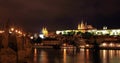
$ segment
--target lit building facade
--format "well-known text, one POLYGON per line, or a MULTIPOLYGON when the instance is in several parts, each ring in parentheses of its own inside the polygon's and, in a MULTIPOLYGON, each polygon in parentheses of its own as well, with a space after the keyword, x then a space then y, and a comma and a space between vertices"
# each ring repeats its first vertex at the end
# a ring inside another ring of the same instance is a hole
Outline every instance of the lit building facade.
POLYGON ((56 31, 56 34, 68 34, 70 32, 74 32, 76 34, 79 32, 86 33, 84 32, 88 32, 94 35, 119 35, 120 37, 120 29, 107 29, 106 25, 105 28, 104 26, 102 30, 97 29, 95 28, 91 25, 86 25, 88 24, 83 22, 83 21, 79 24, 78 25, 78 29, 76 30, 66 30, 56 31))
POLYGON ((89 30, 94 29, 92 25, 88 25, 86 21, 85 24, 82 20, 81 23, 78 24, 78 30, 83 33, 87 32, 87 30, 89 30))
POLYGON ((78 24, 78 30, 88 29, 87 28, 87 23, 84 24, 84 22, 82 20, 81 23, 78 24))
POLYGON ((105 29, 101 30, 89 30, 87 31, 95 35, 119 35, 120 37, 120 29, 105 29))
POLYGON ((48 31, 46 27, 43 27, 42 30, 43 35, 46 37, 48 37, 48 31))
POLYGON ((87 23, 84 24, 84 22, 82 20, 81 23, 78 24, 78 30, 80 30, 82 32, 86 32, 87 27, 87 23))

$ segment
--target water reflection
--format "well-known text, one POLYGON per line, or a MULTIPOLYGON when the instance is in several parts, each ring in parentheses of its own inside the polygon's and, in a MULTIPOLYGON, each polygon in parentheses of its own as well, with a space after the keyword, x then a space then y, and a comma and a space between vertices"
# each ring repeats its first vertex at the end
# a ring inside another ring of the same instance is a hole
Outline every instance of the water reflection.
POLYGON ((35 47, 34 52, 34 61, 33 59, 34 63, 37 63, 37 49, 35 47))
POLYGON ((48 61, 47 52, 43 51, 42 50, 39 56, 39 62, 42 63, 48 63, 48 61))
POLYGON ((100 51, 103 63, 119 63, 120 61, 120 50, 102 50, 100 51))
POLYGON ((90 56, 89 49, 87 49, 83 52, 85 53, 84 57, 86 58, 84 63, 89 63, 90 63, 90 56), (89 62, 88 62, 88 61, 89 61, 89 62))
POLYGON ((67 55, 66 50, 65 48, 64 50, 63 53, 64 51, 63 56, 63 63, 67 63, 66 60, 66 55, 67 57, 66 53, 67 55))
POLYGON ((97 51, 90 49, 80 49, 78 50, 74 48, 66 48, 57 50, 55 49, 36 49, 35 47, 34 52, 34 54, 33 63, 119 63, 120 61, 120 50, 95 50, 97 51))

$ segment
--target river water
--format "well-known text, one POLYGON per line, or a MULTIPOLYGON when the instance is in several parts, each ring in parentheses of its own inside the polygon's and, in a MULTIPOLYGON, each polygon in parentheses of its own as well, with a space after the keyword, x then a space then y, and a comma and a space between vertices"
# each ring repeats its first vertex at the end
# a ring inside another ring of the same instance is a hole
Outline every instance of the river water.
POLYGON ((88 49, 77 49, 77 50, 74 48, 70 48, 56 49, 51 49, 53 48, 49 49, 38 49, 36 48, 32 51, 34 51, 33 54, 33 63, 120 63, 120 50, 103 50, 95 51, 88 49))

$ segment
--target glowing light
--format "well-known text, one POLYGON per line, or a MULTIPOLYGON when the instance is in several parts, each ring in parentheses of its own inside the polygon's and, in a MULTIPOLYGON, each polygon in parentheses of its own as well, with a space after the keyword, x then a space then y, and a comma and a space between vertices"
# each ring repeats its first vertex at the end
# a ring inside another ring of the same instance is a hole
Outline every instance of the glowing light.
POLYGON ((19 33, 22 34, 22 32, 19 33))
POLYGON ((83 49, 80 49, 80 51, 85 51, 84 47, 83 49))
POLYGON ((107 46, 107 44, 105 43, 103 43, 102 46, 107 46))
POLYGON ((16 34, 18 31, 19 30, 15 30, 16 34))
POLYGON ((18 31, 19 35, 21 32, 22 31, 18 31))
POLYGON ((34 35, 34 39, 35 37, 37 40, 38 36, 36 32, 34 35))
POLYGON ((106 52, 108 51, 104 50, 102 51, 103 55, 103 59, 106 59, 107 53, 106 52))
POLYGON ((116 44, 117 47, 120 47, 120 44, 116 44))
POLYGON ((110 43, 109 46, 111 46, 111 47, 115 45, 112 43, 110 43))
POLYGON ((66 46, 68 44, 64 43, 63 46, 66 46))
POLYGON ((102 33, 105 34, 109 34, 109 32, 105 30, 103 30, 102 33))
POLYGON ((5 31, 0 30, 0 33, 4 33, 5 31))
POLYGON ((67 57, 67 50, 65 48, 63 51, 63 63, 67 63, 66 59, 67 57))
POLYGON ((103 30, 106 30, 108 28, 105 26, 104 25, 103 30))
POLYGON ((80 48, 85 48, 85 46, 83 45, 81 45, 80 48))
POLYGON ((31 36, 30 39, 33 39, 33 36, 31 36))
POLYGON ((89 49, 86 49, 86 58, 89 59, 90 57, 89 49))
POLYGON ((84 23, 82 20, 80 24, 78 24, 78 30, 82 30, 80 31, 84 33, 85 32, 87 32, 83 29, 87 29, 87 23, 84 23))
POLYGON ((35 47, 34 51, 34 55, 37 56, 37 49, 35 47))
POLYGON ((14 28, 11 28, 11 31, 14 31, 14 28))
POLYGON ((56 31, 56 34, 58 34, 62 33, 62 31, 56 31))
POLYGON ((9 31, 10 34, 13 32, 9 31))
POLYGON ((86 47, 89 47, 89 44, 86 44, 86 47))
POLYGON ((42 32, 45 37, 48 37, 48 32, 47 28, 43 27, 42 32))
MULTIPOLYGON (((41 63, 49 63, 48 60, 48 56, 47 52, 43 50, 44 51, 41 51, 39 60, 40 62, 41 63)), ((37 63, 38 63, 38 62, 37 61, 37 63)))
POLYGON ((109 57, 112 58, 114 57, 115 53, 115 51, 113 50, 109 50, 109 57))
POLYGON ((45 38, 43 34, 40 34, 39 37, 43 39, 45 38))

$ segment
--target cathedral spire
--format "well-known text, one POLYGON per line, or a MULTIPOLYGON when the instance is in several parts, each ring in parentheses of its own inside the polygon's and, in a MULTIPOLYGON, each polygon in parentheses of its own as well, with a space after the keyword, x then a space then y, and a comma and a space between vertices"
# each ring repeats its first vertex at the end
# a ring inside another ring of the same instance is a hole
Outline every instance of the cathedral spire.
POLYGON ((48 36, 48 31, 46 27, 43 27, 42 30, 43 35, 46 37, 48 36))
POLYGON ((83 19, 81 22, 81 23, 78 24, 78 30, 81 30, 81 32, 85 32, 85 31, 87 28, 87 22, 84 23, 83 19))

